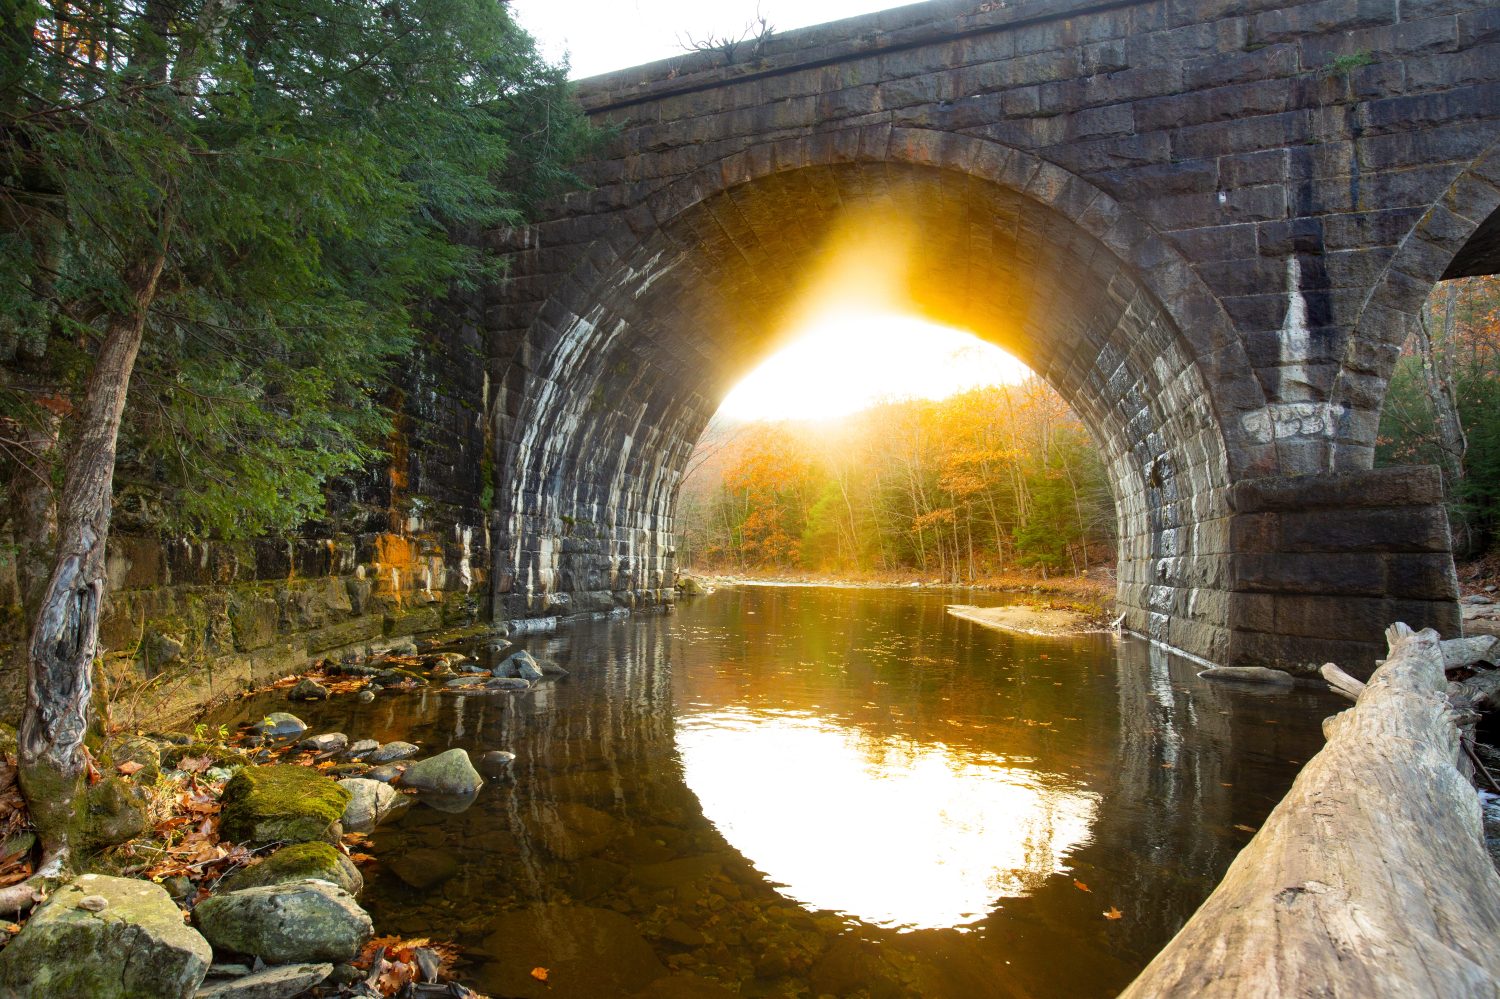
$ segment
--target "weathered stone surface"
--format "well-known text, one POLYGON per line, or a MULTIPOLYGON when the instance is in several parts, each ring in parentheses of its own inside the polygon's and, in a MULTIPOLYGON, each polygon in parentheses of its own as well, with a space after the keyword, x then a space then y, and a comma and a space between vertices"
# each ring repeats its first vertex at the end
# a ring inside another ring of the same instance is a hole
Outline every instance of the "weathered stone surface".
POLYGON ((386 864, 396 876, 413 888, 426 889, 443 882, 454 876, 460 868, 457 859, 449 852, 428 848, 418 848, 390 858, 386 864))
POLYGON ((404 772, 402 785, 420 790, 459 796, 472 794, 483 786, 483 779, 470 761, 467 751, 461 748, 456 748, 414 763, 404 772))
POLYGON ((420 751, 418 747, 410 743, 399 741, 395 741, 382 745, 377 749, 365 753, 363 760, 368 763, 377 764, 389 763, 406 759, 415 755, 420 751))
POLYGON ((331 963, 297 964, 266 968, 261 971, 229 979, 210 982, 196 995, 195 999, 292 999, 328 978, 334 969, 331 963))
POLYGON ((310 879, 329 881, 352 895, 357 895, 363 890, 364 880, 357 867, 347 856, 325 842, 307 842, 281 848, 260 862, 235 873, 224 880, 220 886, 221 892, 233 892, 248 888, 288 883, 310 879))
POLYGON ((329 695, 328 689, 311 678, 305 677, 294 686, 288 696, 293 701, 313 701, 326 699, 329 695))
POLYGON ((339 786, 348 792, 350 797, 342 816, 342 826, 346 832, 367 832, 373 829, 396 807, 402 796, 391 787, 388 782, 362 778, 351 778, 338 781, 339 786))
POLYGON ((203 936, 183 923, 182 914, 164 889, 147 881, 88 874, 57 890, 31 917, 19 935, 0 954, 0 990, 11 996, 74 996, 92 999, 151 999, 192 996, 209 967, 213 952, 203 936), (86 897, 101 897, 108 904, 99 912, 90 912, 77 904, 86 897))
POLYGON ((373 934, 372 921, 349 893, 325 881, 308 880, 247 889, 205 899, 194 909, 194 921, 216 950, 254 956, 272 964, 308 962, 341 962, 352 958, 373 934))
POLYGON ((310 768, 285 764, 245 768, 226 783, 221 799, 220 835, 227 840, 257 843, 281 842, 296 843, 329 839, 349 800, 349 793, 332 780, 310 768))

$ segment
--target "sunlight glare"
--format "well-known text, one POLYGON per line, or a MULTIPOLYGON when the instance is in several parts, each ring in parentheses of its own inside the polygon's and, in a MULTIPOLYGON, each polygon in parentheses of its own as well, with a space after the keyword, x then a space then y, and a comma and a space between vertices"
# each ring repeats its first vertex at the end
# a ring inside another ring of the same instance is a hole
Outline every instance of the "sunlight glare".
POLYGON ((992 754, 935 743, 879 739, 830 719, 733 708, 681 718, 675 737, 687 784, 724 837, 789 897, 809 908, 837 910, 877 925, 907 930, 966 926, 989 915, 999 899, 1029 895, 1055 874, 1068 872, 1067 856, 1090 840, 1099 798, 1065 779, 992 754))
POLYGON ((980 386, 1023 381, 1030 373, 1026 366, 1000 349, 962 331, 899 314, 847 312, 822 318, 742 380, 721 403, 720 414, 737 420, 778 419, 823 420, 843 416, 882 402, 917 398, 940 399, 980 386))

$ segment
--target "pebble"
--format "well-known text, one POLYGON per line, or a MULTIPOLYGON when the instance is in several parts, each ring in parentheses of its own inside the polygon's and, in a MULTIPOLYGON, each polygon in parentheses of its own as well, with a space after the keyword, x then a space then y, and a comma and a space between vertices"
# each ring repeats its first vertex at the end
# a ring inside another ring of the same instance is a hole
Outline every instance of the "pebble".
POLYGON ((109 904, 108 899, 99 895, 90 895, 78 900, 77 907, 95 913, 101 912, 108 908, 109 904))

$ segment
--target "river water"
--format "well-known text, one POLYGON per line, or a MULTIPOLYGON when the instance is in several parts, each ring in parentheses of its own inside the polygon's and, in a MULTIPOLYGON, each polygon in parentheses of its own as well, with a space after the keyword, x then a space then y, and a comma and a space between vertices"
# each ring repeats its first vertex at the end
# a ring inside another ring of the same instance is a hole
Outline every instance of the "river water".
MULTIPOLYGON (((363 901, 380 933, 450 939, 466 948, 465 983, 492 996, 768 996, 1077 997, 1113 995, 1134 976, 1203 899, 1321 742, 1320 720, 1343 706, 1324 693, 1209 684, 1194 677, 1198 667, 1130 637, 1037 638, 999 633, 945 614, 946 603, 997 604, 1005 597, 964 591, 749 586, 723 590, 679 607, 673 615, 582 624, 525 644, 573 673, 520 695, 469 697, 440 692, 386 693, 367 706, 347 697, 294 709, 317 731, 418 743, 425 751, 506 749, 518 755, 509 775, 491 782, 469 809, 455 815, 418 804, 376 830, 363 901)), ((276 692, 240 703, 241 719, 286 707, 276 692)))

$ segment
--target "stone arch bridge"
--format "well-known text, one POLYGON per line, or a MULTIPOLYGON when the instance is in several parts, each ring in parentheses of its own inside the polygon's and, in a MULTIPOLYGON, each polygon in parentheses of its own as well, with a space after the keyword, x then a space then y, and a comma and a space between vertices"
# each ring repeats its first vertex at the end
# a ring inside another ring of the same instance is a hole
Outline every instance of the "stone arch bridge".
POLYGON ((1129 627, 1187 652, 1222 663, 1367 662, 1391 619, 1457 630, 1456 583, 1437 474, 1431 469, 1372 469, 1377 422, 1391 369, 1426 296, 1439 279, 1500 270, 1500 9, 1484 0, 1010 0, 935 1, 748 42, 733 54, 698 53, 582 82, 581 103, 615 138, 583 171, 591 187, 553 205, 539 225, 491 236, 510 271, 474 308, 469 333, 483 346, 492 608, 498 617, 591 610, 670 599, 674 500, 688 454, 726 391, 763 356, 814 257, 849 213, 875 204, 920 234, 904 291, 923 316, 969 329, 1018 356, 1065 395, 1106 453, 1120 515, 1119 599, 1129 627))

